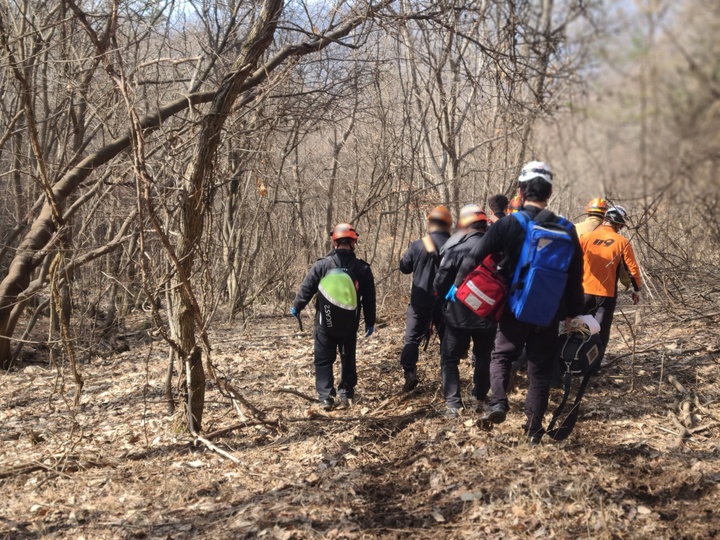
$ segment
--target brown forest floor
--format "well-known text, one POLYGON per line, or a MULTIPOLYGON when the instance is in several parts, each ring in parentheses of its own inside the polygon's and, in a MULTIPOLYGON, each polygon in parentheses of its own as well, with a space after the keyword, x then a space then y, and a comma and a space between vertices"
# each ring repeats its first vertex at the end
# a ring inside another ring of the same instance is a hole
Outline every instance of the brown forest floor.
MULTIPOLYGON (((488 433, 477 428, 474 410, 455 422, 443 419, 436 342, 421 358, 421 387, 411 395, 402 395, 398 360, 402 339, 402 318, 398 313, 370 339, 359 338, 359 397, 352 410, 320 414, 307 400, 276 390, 286 386, 314 396, 311 335, 298 333, 295 321, 288 317, 260 318, 243 330, 224 323, 216 323, 212 336, 215 364, 249 400, 280 426, 250 425, 212 439, 241 461, 237 464, 175 432, 161 395, 167 354, 164 344, 136 344, 130 351, 96 356, 80 367, 86 382, 80 408, 72 410, 72 378, 65 373, 65 393, 59 392, 55 369, 43 363, 23 363, 4 375, 0 417, 0 537, 19 538, 359 538, 712 538, 720 535, 719 340, 712 318, 681 323, 649 318, 639 325, 633 391, 630 355, 617 331, 609 353, 610 362, 586 394, 581 420, 569 440, 559 443, 547 441, 533 450, 521 442, 523 384, 512 396, 509 420, 488 433), (668 416, 669 411, 700 429, 681 440, 681 425, 668 416), (684 395, 666 379, 673 374, 688 392, 684 395)), ((240 423, 238 414, 209 382, 205 433, 240 423)), ((463 361, 461 375, 470 380, 469 361, 463 361)), ((628 338, 629 333, 620 316, 617 328, 628 338)))

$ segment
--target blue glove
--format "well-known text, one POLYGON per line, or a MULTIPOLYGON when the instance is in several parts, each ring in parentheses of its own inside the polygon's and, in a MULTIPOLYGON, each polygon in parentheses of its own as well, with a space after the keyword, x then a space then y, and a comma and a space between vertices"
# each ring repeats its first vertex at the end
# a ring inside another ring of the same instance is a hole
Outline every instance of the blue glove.
POLYGON ((457 292, 457 288, 455 284, 453 284, 445 297, 445 299, 449 301, 454 302, 457 300, 456 296, 457 292))
POLYGON ((365 336, 366 338, 371 336, 374 332, 374 327, 372 326, 367 326, 366 324, 366 332, 365 336))
POLYGON ((300 312, 296 310, 297 309, 293 306, 290 311, 291 315, 297 318, 300 314, 300 312))

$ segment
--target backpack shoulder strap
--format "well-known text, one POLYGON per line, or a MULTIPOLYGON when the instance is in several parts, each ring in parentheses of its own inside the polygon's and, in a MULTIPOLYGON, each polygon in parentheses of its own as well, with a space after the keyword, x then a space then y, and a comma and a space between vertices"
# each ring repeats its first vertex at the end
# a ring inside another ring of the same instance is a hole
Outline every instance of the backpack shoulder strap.
POLYGON ((438 250, 436 245, 430 234, 423 236, 422 238, 422 242, 425 249, 427 253, 432 255, 437 254, 438 250))
POLYGON ((520 211, 512 214, 517 220, 523 228, 525 231, 527 228, 527 226, 530 220, 529 215, 524 211, 520 211))
POLYGON ((557 216, 558 219, 557 224, 563 228, 569 233, 574 228, 574 224, 564 217, 562 216, 557 216))

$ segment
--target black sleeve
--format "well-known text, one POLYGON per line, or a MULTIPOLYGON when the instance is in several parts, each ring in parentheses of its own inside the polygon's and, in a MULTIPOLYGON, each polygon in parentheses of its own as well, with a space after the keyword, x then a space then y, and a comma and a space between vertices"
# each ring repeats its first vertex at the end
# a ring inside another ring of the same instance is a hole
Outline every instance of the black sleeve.
POLYGON ((366 326, 375 326, 376 322, 376 292, 374 278, 370 265, 364 263, 365 269, 362 273, 362 277, 359 281, 359 289, 365 322, 366 326))
POLYGON ((568 280, 565 292, 566 315, 572 318, 582 314, 584 307, 583 276, 584 268, 583 252, 581 248, 575 227, 572 227, 570 233, 575 251, 568 270, 568 280))
POLYGON ((414 253, 415 243, 412 243, 407 250, 401 259, 399 267, 400 271, 404 274, 411 274, 413 271, 414 253))
POLYGON ((457 256, 452 249, 445 253, 441 261, 434 280, 433 286, 438 298, 444 299, 452 285, 458 272, 457 256))
POLYGON ((313 266, 303 281, 292 306, 299 312, 303 310, 312 299, 317 292, 319 283, 322 278, 325 274, 325 259, 319 259, 313 266))

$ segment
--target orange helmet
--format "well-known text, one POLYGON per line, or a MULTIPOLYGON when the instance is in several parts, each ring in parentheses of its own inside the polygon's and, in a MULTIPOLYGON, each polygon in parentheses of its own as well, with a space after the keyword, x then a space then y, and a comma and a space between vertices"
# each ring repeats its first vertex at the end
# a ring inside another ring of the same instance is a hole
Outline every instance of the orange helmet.
POLYGON ((516 195, 509 203, 508 208, 508 213, 513 213, 517 212, 522 209, 523 203, 522 199, 520 195, 516 195))
POLYGON ((460 211, 458 222, 458 226, 461 228, 465 228, 474 223, 481 221, 488 221, 488 218, 485 212, 476 204, 467 204, 460 211))
POLYGON ((344 238, 348 238, 354 241, 358 240, 358 234, 352 225, 348 223, 338 223, 333 229, 331 233, 331 237, 333 241, 336 241, 344 238))
POLYGON ((434 208, 428 213, 427 218, 428 221, 437 221, 451 227, 453 223, 452 215, 449 209, 443 205, 439 205, 434 208))
POLYGON ((609 207, 607 201, 603 198, 594 198, 587 204, 586 209, 586 214, 594 214, 604 216, 607 211, 609 207))

